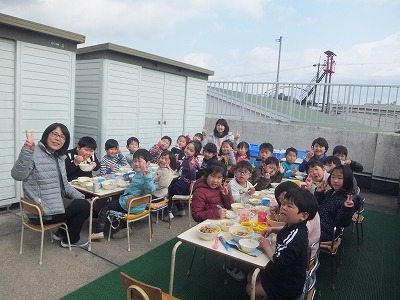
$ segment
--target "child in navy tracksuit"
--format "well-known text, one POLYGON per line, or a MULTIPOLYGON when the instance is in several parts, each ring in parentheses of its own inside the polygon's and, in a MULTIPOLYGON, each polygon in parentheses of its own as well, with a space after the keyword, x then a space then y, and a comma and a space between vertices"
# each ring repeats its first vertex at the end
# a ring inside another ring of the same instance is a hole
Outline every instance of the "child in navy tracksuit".
MULTIPOLYGON (((306 272, 309 260, 308 239, 308 234, 306 224, 307 220, 313 219, 318 209, 318 205, 314 197, 309 191, 297 188, 289 190, 281 204, 280 211, 280 219, 287 224, 277 233, 276 248, 275 252, 271 247, 271 243, 265 238, 271 233, 271 227, 262 232, 262 236, 259 240, 260 244, 270 259, 267 265, 266 269, 262 270, 259 277, 255 285, 255 291, 256 297, 263 297, 268 296, 268 299, 297 299, 302 293, 306 277, 306 272)), ((248 279, 248 283, 246 288, 249 296, 251 292, 251 278, 252 273, 249 273, 248 279)))

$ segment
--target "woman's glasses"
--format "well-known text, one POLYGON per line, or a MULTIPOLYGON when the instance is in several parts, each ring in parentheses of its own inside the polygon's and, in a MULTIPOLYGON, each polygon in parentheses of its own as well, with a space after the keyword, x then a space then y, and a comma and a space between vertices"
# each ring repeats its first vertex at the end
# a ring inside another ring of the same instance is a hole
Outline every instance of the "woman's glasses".
POLYGON ((58 138, 63 141, 67 140, 66 139, 65 135, 64 134, 60 134, 54 131, 53 131, 49 134, 54 138, 58 138))

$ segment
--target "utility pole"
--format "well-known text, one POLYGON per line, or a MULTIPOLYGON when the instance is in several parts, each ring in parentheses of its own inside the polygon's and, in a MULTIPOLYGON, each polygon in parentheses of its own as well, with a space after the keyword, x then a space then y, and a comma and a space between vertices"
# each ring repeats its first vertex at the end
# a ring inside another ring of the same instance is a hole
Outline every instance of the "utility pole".
MULTIPOLYGON (((317 83, 321 82, 319 81, 320 73, 319 73, 321 65, 322 66, 326 66, 326 64, 325 63, 321 64, 319 60, 318 64, 313 64, 313 67, 317 67, 316 79, 316 83, 317 83)), ((317 85, 315 85, 314 88, 314 93, 313 97, 312 106, 314 107, 316 100, 317 89, 317 85)))
POLYGON ((281 52, 282 41, 282 37, 281 35, 279 39, 276 39, 276 42, 279 42, 279 48, 278 61, 277 72, 276 83, 277 81, 276 90, 276 94, 278 98, 279 90, 279 78, 280 68, 281 52))

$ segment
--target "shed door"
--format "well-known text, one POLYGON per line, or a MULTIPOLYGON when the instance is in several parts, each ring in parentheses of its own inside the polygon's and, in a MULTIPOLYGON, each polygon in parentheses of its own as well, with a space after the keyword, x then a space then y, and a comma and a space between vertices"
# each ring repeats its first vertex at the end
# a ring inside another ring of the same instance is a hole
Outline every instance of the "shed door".
POLYGON ((171 137, 174 145, 177 137, 183 133, 183 120, 185 100, 186 77, 142 68, 141 76, 139 105, 140 115, 140 126, 139 139, 143 148, 149 148, 158 142, 163 135, 167 135, 171 137))
POLYGON ((16 186, 15 182, 11 177, 10 172, 14 163, 15 143, 14 145, 15 129, 15 121, 14 119, 15 113, 15 43, 16 42, 4 39, 0 39, 0 124, 0 156, 1 160, 0 169, 0 207, 8 205, 15 202, 16 192, 16 186))

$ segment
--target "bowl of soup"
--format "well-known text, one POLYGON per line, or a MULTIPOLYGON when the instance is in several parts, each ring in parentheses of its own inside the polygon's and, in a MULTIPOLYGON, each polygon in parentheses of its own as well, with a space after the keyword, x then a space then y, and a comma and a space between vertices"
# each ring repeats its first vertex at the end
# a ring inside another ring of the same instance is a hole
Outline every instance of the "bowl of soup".
POLYGON ((254 233, 253 229, 240 225, 234 225, 236 226, 231 226, 229 229, 229 231, 232 237, 235 241, 238 241, 244 238, 250 238, 252 237, 254 233))
POLYGON ((221 232, 221 228, 218 225, 214 224, 205 224, 197 229, 198 235, 201 239, 206 240, 212 240, 221 232))

